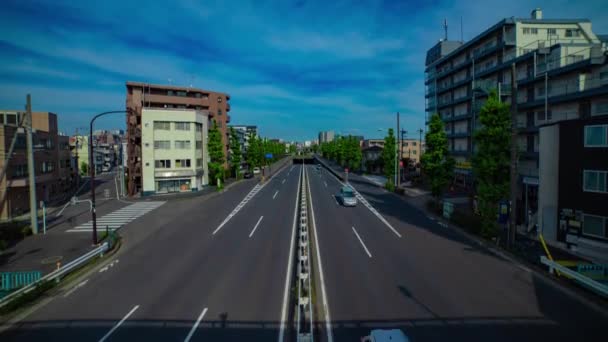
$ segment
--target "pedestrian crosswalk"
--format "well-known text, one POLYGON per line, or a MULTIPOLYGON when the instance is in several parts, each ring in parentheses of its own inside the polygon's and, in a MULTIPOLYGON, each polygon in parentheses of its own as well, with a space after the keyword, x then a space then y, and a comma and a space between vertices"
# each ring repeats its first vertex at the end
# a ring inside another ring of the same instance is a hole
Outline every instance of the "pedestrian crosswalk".
MULTIPOLYGON (((134 220, 161 206, 166 202, 162 201, 147 201, 145 202, 138 202, 122 208, 97 219, 97 229, 101 231, 108 229, 111 230, 116 230, 134 220)), ((93 230, 93 225, 92 220, 88 222, 80 225, 72 229, 67 230, 67 232, 89 232, 93 230)))

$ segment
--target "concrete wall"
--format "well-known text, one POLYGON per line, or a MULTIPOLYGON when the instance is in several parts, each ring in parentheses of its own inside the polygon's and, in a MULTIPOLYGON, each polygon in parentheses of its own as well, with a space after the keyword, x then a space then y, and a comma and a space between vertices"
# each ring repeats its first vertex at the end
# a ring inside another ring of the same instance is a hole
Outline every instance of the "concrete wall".
POLYGON ((539 147, 539 181, 538 202, 539 213, 538 218, 539 228, 545 239, 549 241, 556 242, 557 236, 558 195, 559 175, 559 125, 551 125, 553 126, 542 127, 539 129, 540 139, 541 143, 539 147))

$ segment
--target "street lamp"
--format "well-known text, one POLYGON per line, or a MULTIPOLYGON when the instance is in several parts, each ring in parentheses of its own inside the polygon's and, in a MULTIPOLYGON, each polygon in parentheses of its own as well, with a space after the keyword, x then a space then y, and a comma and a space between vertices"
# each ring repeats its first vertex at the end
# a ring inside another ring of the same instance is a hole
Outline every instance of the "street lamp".
POLYGON ((127 113, 131 110, 120 110, 118 111, 110 111, 101 113, 96 115, 92 118, 90 122, 89 141, 89 168, 91 187, 91 211, 93 226, 93 244, 96 245, 98 241, 97 240, 97 230, 96 213, 95 190, 95 171, 93 155, 94 151, 93 146, 93 125, 95 120, 100 117, 110 114, 122 114, 127 113))

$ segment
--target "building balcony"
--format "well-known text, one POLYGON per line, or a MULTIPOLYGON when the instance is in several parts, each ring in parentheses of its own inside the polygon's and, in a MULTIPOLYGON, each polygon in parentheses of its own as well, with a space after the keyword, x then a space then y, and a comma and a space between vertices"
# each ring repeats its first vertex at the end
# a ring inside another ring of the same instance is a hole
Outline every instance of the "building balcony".
POLYGON ((231 117, 232 116, 228 115, 226 117, 226 123, 230 123, 231 121, 231 117))
MULTIPOLYGON (((549 105, 575 101, 586 98, 605 95, 608 95, 608 84, 605 80, 603 84, 599 82, 600 80, 595 81, 587 81, 584 86, 578 85, 574 85, 571 87, 565 87, 560 90, 558 95, 556 90, 548 97, 547 101, 549 105)), ((524 110, 536 107, 544 106, 545 98, 544 96, 536 96, 532 99, 526 98, 519 102, 518 100, 518 110, 524 110)))
POLYGON ((194 97, 174 96, 163 95, 157 94, 145 94, 145 103, 154 103, 173 104, 178 105, 183 104, 181 105, 204 106, 209 106, 209 99, 204 97, 198 98, 194 97))
POLYGON ((472 117, 472 113, 469 113, 461 115, 446 117, 441 119, 445 122, 449 122, 465 120, 469 119, 472 117))
POLYGON ((226 103, 226 112, 229 112, 231 109, 230 103, 226 103))
POLYGON ((462 138, 469 137, 470 135, 470 133, 466 132, 454 132, 452 133, 447 133, 447 137, 450 138, 462 138))

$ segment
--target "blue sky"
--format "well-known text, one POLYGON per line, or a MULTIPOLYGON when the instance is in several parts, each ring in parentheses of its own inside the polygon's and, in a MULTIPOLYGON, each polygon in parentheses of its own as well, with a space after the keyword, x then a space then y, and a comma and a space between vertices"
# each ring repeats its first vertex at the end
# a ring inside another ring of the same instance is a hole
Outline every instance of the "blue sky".
MULTIPOLYGON (((330 129, 340 133, 379 137, 378 129, 394 126, 395 112, 400 111, 403 127, 412 132, 424 126, 424 53, 443 35, 442 22, 447 17, 450 39, 460 39, 460 17, 464 18, 464 35, 465 41, 505 17, 527 17, 533 7, 542 7, 546 18, 588 18, 592 20, 595 33, 608 33, 608 1, 601 1, 483 1, 464 0, 454 1, 319 1, 301 0, 265 1, 209 1, 179 0, 162 2, 118 1, 70 1, 4 0, 0 14, 0 109, 22 109, 28 92, 32 94, 34 110, 58 112, 60 130, 67 134, 88 126, 89 119, 94 113, 125 108, 125 81, 130 80, 191 86, 231 93, 232 124, 258 124, 263 136, 302 140, 315 138, 318 131, 330 129)), ((124 115, 100 119, 99 128, 124 128, 124 115)))

